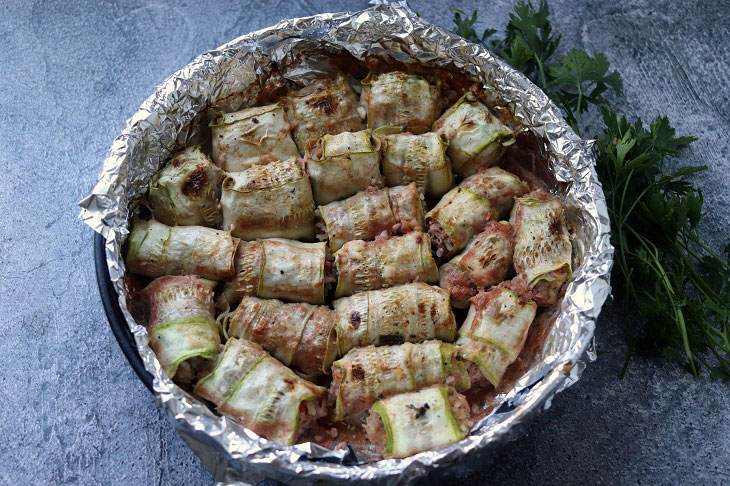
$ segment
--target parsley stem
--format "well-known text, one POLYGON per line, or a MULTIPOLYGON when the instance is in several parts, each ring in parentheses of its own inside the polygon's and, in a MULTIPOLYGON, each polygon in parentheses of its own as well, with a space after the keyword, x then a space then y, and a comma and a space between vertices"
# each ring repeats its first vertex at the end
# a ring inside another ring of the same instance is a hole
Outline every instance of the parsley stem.
POLYGON ((713 338, 713 342, 724 351, 730 355, 730 345, 727 340, 727 336, 713 326, 708 326, 707 328, 724 341, 719 343, 713 338))
POLYGON ((653 261, 654 267, 661 278, 661 282, 671 298, 669 300, 674 314, 675 320, 679 328, 682 338, 684 350, 689 362, 692 374, 698 376, 695 364, 694 356, 690 348, 686 324, 682 310, 678 306, 676 300, 676 293, 662 265, 659 261, 656 254, 656 247, 650 242, 643 237, 630 226, 626 226, 634 235, 650 256, 653 261), (652 245, 653 249, 648 245, 652 245))
MULTIPOLYGON (((720 297, 706 282, 696 271, 691 262, 687 262, 686 269, 689 274, 690 279, 695 287, 703 293, 707 297, 711 298, 717 305, 723 305, 722 299, 720 297)), ((676 250, 680 255, 683 248, 692 256, 700 262, 701 257, 685 244, 678 242, 674 245, 676 250)))
POLYGON ((575 113, 576 111, 576 127, 579 126, 579 120, 581 112, 581 107, 583 95, 583 91, 582 88, 581 83, 577 83, 577 91, 578 95, 575 113))
POLYGON ((699 246, 706 252, 710 255, 721 265, 727 270, 730 270, 730 266, 718 255, 701 240, 697 235, 692 233, 693 232, 688 232, 687 236, 695 243, 699 246))
POLYGON ((538 56, 536 52, 533 56, 536 62, 540 76, 541 82, 541 87, 545 92, 547 89, 547 82, 542 62, 539 56, 538 56))
POLYGON ((624 215, 623 216, 619 224, 624 225, 630 216, 633 212, 637 204, 642 201, 645 194, 651 189, 655 189, 655 184, 651 184, 646 187, 638 196, 634 198, 634 201, 629 209, 624 214, 623 209, 623 200, 626 193, 627 188, 629 187, 629 183, 634 170, 632 169, 624 184, 624 188, 622 197, 620 214, 624 215))

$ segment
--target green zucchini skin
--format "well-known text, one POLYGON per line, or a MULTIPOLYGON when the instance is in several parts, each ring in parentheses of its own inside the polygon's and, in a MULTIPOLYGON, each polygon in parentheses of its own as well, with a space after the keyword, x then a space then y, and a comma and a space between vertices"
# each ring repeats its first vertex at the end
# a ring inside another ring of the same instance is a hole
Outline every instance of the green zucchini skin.
POLYGON ((461 362, 455 359, 456 348, 451 344, 435 340, 417 344, 407 343, 391 346, 371 346, 353 349, 342 358, 332 363, 333 380, 330 390, 330 397, 335 403, 334 420, 341 420, 366 410, 381 397, 416 390, 433 385, 453 382, 458 389, 462 390, 470 388, 469 379, 461 362))
POLYGON ((173 379, 176 375, 180 364, 192 358, 213 359, 217 357, 221 342, 215 319, 213 300, 213 291, 210 283, 195 276, 166 276, 155 279, 140 294, 149 306, 149 318, 147 327, 150 344, 166 374, 173 379))
POLYGON ((197 275, 210 280, 219 281, 232 277, 234 273, 234 256, 240 240, 232 237, 229 232, 200 226, 168 226, 155 220, 135 220, 130 237, 125 261, 128 272, 153 278, 169 275, 197 275))
POLYGON ((437 386, 412 392, 395 395, 378 401, 371 407, 366 426, 369 439, 386 458, 404 458, 423 451, 440 449, 458 442, 466 436, 467 425, 462 417, 468 417, 469 411, 466 399, 448 386, 437 386), (457 419, 457 413, 462 420, 457 419))
POLYGON ((474 297, 466 319, 459 330, 459 337, 456 342, 459 358, 475 363, 484 377, 497 388, 506 368, 517 359, 526 341, 529 329, 535 317, 537 306, 534 302, 524 300, 514 291, 501 287, 496 287, 489 291, 481 293, 474 297))
POLYGON ((215 369, 198 383, 195 389, 196 393, 217 405, 219 412, 267 439, 287 445, 295 443, 297 438, 312 422, 325 413, 321 399, 326 389, 299 377, 291 370, 268 354, 261 346, 252 342, 230 337, 215 369))
POLYGON ((433 131, 441 135, 449 142, 447 152, 451 159, 454 170, 460 177, 465 178, 477 173, 480 168, 493 166, 500 160, 507 147, 515 143, 516 137, 514 132, 497 118, 485 104, 478 100, 474 93, 468 91, 433 124, 433 131))
POLYGON ((572 248, 563 205, 559 197, 540 191, 535 191, 516 199, 510 220, 514 228, 515 240, 514 265, 518 275, 510 284, 513 289, 542 306, 553 305, 558 299, 562 288, 572 274, 572 248))

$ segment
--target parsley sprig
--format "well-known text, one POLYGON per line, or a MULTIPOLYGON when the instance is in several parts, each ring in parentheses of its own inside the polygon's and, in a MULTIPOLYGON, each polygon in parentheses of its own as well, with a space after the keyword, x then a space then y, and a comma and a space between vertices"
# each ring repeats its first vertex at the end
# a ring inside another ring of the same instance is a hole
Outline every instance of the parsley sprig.
POLYGON ((452 9, 457 34, 488 47, 535 82, 563 110, 567 122, 580 133, 581 117, 593 105, 601 109, 604 129, 596 138, 597 172, 605 193, 612 226, 612 242, 616 249, 615 281, 626 303, 632 302, 638 311, 639 322, 628 320, 626 331, 628 350, 624 373, 630 357, 636 349, 658 352, 682 363, 697 377, 704 367, 714 377, 730 380, 730 243, 721 256, 703 241, 698 229, 703 215, 703 197, 700 189, 691 184, 691 176, 708 168, 705 166, 682 166, 671 171, 665 161, 694 141, 694 137, 677 137, 667 118, 659 116, 646 127, 638 117, 633 124, 608 107, 607 93, 624 94, 621 75, 611 68, 607 57, 600 53, 592 55, 577 49, 571 49, 559 59, 554 60, 562 38, 551 29, 548 2, 542 0, 536 9, 530 2, 518 1, 510 18, 503 38, 490 39, 498 32, 494 29, 485 29, 480 37, 476 32, 477 12, 468 17, 462 10, 452 9))

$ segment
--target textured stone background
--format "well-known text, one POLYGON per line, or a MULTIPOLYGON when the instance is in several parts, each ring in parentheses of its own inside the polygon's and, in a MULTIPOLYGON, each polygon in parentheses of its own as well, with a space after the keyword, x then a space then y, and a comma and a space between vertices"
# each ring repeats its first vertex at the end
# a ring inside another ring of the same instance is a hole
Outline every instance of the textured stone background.
MULTIPOLYGON (((0 178, 0 359, 2 390, 0 394, 0 483, 206 484, 213 480, 179 438, 127 364, 110 331, 99 300, 94 276, 91 231, 76 220, 77 203, 93 186, 110 143, 156 84, 203 52, 247 32, 273 24, 281 18, 366 7, 366 1, 328 2, 280 1, 257 2, 119 1, 4 1, 0 1, 0 160, 5 175, 0 178)), ((629 316, 620 306, 606 304, 596 334, 600 359, 588 367, 579 383, 555 399, 552 408, 532 421, 526 436, 506 446, 498 462, 461 484, 505 483, 510 484, 665 484, 670 483, 721 484, 730 482, 730 385, 703 378, 695 380, 682 370, 653 357, 636 357, 624 381, 617 378, 625 353, 619 330, 629 316)), ((728 175, 730 100, 727 2, 674 2, 670 0, 611 2, 593 0, 582 4, 551 0, 553 25, 563 34, 563 45, 604 52, 624 76, 627 94, 622 109, 646 118, 665 112, 682 134, 691 133, 702 137, 683 157, 691 163, 707 163, 711 169, 699 178, 710 213, 705 230, 717 246, 726 236, 730 221, 728 175)), ((454 2, 466 11, 478 8, 482 26, 503 26, 514 1, 454 2)), ((424 18, 450 28, 452 16, 441 2, 413 1, 410 5, 424 18)))

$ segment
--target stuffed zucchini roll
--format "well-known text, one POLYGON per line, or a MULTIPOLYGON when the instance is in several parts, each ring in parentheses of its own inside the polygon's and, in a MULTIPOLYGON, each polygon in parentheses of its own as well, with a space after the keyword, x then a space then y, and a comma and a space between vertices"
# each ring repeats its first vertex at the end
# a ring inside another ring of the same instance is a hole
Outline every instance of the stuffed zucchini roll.
POLYGON ((516 199, 511 218, 515 233, 514 265, 518 276, 510 283, 511 287, 522 295, 533 300, 540 306, 547 306, 555 303, 565 282, 570 278, 572 271, 571 264, 572 248, 562 203, 559 197, 550 195, 542 191, 535 191, 521 198, 516 199))
POLYGON ((299 377, 292 371, 271 356, 258 345, 248 341, 231 338, 227 343, 221 356, 213 372, 201 380, 195 388, 196 393, 217 405, 220 413, 229 417, 263 437, 287 445, 292 445, 300 434, 314 424, 317 418, 326 414, 322 397, 325 389, 299 377))
POLYGON ((239 240, 231 236, 229 232, 198 226, 175 226, 171 227, 153 220, 148 221, 136 220, 129 238, 126 262, 127 269, 132 273, 154 278, 165 275, 198 275, 205 278, 218 281, 232 277, 234 273, 234 257, 239 240))
POLYGON ((338 298, 367 290, 373 290, 413 282, 437 283, 438 279, 438 270, 431 254, 431 244, 428 235, 418 232, 412 232, 407 234, 369 242, 358 240, 347 242, 335 254, 335 259, 337 274, 337 285, 334 298, 338 298))
POLYGON ((332 202, 318 208, 325 228, 331 251, 336 251, 349 241, 356 240, 370 240, 380 235, 390 235, 403 234, 413 231, 424 231, 423 222, 424 212, 421 198, 415 184, 382 189, 371 187, 345 200, 332 202))
POLYGON ((365 189, 369 186, 382 186, 382 177, 380 173, 379 151, 381 143, 376 139, 372 138, 370 129, 354 132, 345 132, 334 135, 325 135, 317 140, 310 140, 307 146, 307 172, 311 182, 315 203, 320 205, 345 198, 365 189))
POLYGON ((516 176, 500 168, 491 167, 465 179, 456 187, 449 191, 426 216, 426 221, 429 226, 428 231, 435 244, 437 256, 442 257, 452 256, 464 248, 473 237, 483 230, 489 220, 498 220, 506 218, 512 206, 514 197, 522 195, 529 191, 529 187, 516 176))
POLYGON ((420 76, 397 71, 378 74, 370 74, 362 83, 363 89, 362 98, 367 109, 368 117, 368 127, 373 129, 387 126, 398 127, 405 131, 417 134, 427 132, 440 113, 442 104, 439 87, 433 85, 427 80, 420 76))
POLYGON ((458 442, 465 437, 471 426, 469 405, 465 397, 451 387, 439 386, 393 396, 376 402, 371 408, 365 427, 369 441, 374 444, 377 452, 388 458, 403 458, 428 450, 436 450, 458 442))
POLYGON ((233 308, 243 296, 255 296, 263 298, 273 298, 296 302, 307 302, 315 304, 324 304, 325 282, 327 275, 327 268, 329 264, 326 260, 327 249, 325 243, 306 243, 290 240, 273 238, 241 243, 235 254, 235 277, 226 284, 217 306, 219 311, 233 308))
POLYGON ((342 356, 353 348, 373 345, 400 344, 404 342, 421 342, 431 339, 453 342, 456 337, 456 322, 450 307, 448 293, 440 288, 421 283, 412 283, 385 289, 364 292, 337 300, 333 303, 336 316, 337 342, 338 355, 342 356))
POLYGON ((284 100, 287 117, 292 126, 294 140, 301 154, 305 153, 307 140, 311 139, 318 140, 324 135, 358 131, 363 129, 363 122, 358 112, 357 106, 358 102, 355 94, 342 75, 338 75, 335 79, 327 79, 319 80, 300 90, 289 94, 284 100))
POLYGON ((154 217, 159 221, 168 225, 196 225, 214 227, 220 224, 221 215, 218 203, 221 192, 221 184, 225 176, 224 172, 214 165, 198 145, 186 149, 172 158, 167 165, 153 176, 149 185, 149 199, 154 217))
POLYGON ((230 173, 223 183, 221 202, 224 228, 230 230, 233 235, 246 240, 276 237, 296 239, 312 239, 314 235, 314 203, 309 180, 301 164, 295 158, 273 162, 266 165, 257 165, 240 172, 230 173))
POLYGON ((296 367, 309 377, 314 377, 329 372, 336 355, 335 313, 326 306, 315 306, 304 303, 294 303, 286 304, 278 300, 246 297, 233 312, 224 319, 224 327, 228 336, 249 340, 259 344, 281 362, 291 367, 296 367))
POLYGON ((277 103, 269 105, 249 108, 233 113, 222 114, 210 124, 212 132, 212 155, 217 165, 226 171, 231 172, 241 171, 267 160, 283 160, 298 156, 298 150, 291 136, 290 127, 281 104, 277 103))
POLYGON ((472 239, 462 253, 441 266, 439 270, 440 278, 440 286, 449 292, 452 306, 459 308, 467 308, 469 304, 469 299, 477 294, 478 289, 487 289, 504 281, 512 267, 512 255, 514 248, 512 240, 512 226, 507 222, 501 222, 489 221, 486 226, 485 230, 472 239))
POLYGON ((415 182, 421 192, 430 197, 441 197, 453 187, 453 175, 451 171, 451 164, 446 154, 447 144, 440 135, 431 132, 418 135, 408 133, 392 134, 382 136, 382 168, 387 186, 395 186, 415 182))
POLYGON ((449 142, 447 152, 450 157, 455 172, 461 177, 465 178, 474 174, 482 167, 488 167, 497 163, 505 151, 506 147, 513 144, 516 139, 514 132, 500 121, 490 110, 486 105, 479 101, 473 93, 469 92, 463 96, 434 123, 433 130, 446 138, 449 142))
POLYGON ((452 384, 459 390, 469 389, 470 385, 464 364, 455 359, 455 349, 454 345, 434 340, 419 344, 404 343, 402 345, 356 348, 332 364, 333 381, 330 390, 330 400, 335 402, 334 419, 341 420, 366 410, 375 402, 387 396, 416 390, 438 384, 452 384))
MULTIPOLYGON (((156 279, 141 292, 141 296, 149 305, 149 318, 147 328, 150 346, 155 353, 162 368, 170 378, 175 378, 179 370, 186 367, 186 361, 196 358, 213 359, 217 356, 221 342, 214 312, 212 283, 193 276, 165 276, 156 279)), ((186 377, 194 376, 194 370, 187 370, 186 377)))
MULTIPOLYGON (((483 292, 474 297, 466 319, 459 331, 459 338, 456 343, 459 357, 472 364, 468 366, 478 368, 479 373, 497 388, 507 367, 518 358, 526 339, 529 328, 536 314, 536 304, 531 301, 522 301, 518 294, 506 288, 498 287, 485 293, 483 292)), ((473 377, 477 370, 470 369, 470 373, 473 377)))

